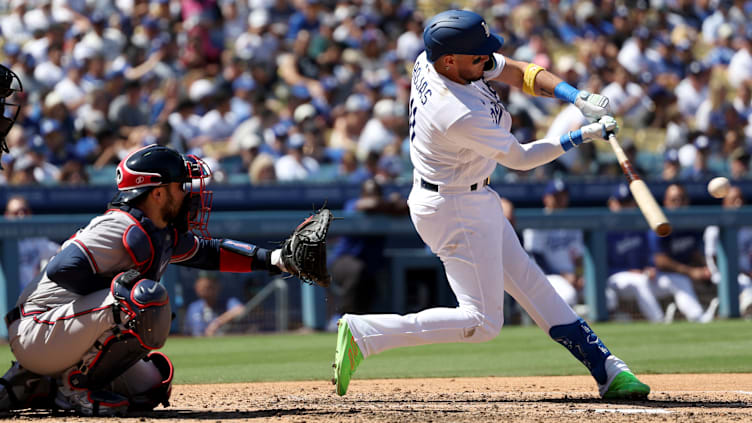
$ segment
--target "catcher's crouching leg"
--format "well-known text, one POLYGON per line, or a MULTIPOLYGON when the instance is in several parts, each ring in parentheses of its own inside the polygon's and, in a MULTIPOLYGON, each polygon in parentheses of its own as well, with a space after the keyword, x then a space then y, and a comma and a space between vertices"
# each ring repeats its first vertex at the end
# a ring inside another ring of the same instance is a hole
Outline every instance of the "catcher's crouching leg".
POLYGON ((36 409, 45 409, 54 408, 54 400, 57 387, 54 378, 36 374, 24 368, 18 362, 13 361, 9 370, 0 379, 0 411, 29 408, 36 409))
POLYGON ((124 414, 130 407, 130 398, 112 390, 114 381, 129 369, 143 375, 152 374, 151 380, 146 379, 142 389, 134 389, 133 393, 142 393, 154 388, 165 379, 161 374, 163 368, 169 367, 167 379, 171 383, 171 365, 168 359, 155 356, 150 358, 150 352, 163 346, 167 338, 171 323, 171 312, 166 289, 156 281, 140 278, 137 272, 129 271, 115 277, 111 287, 111 293, 117 302, 113 308, 116 326, 104 332, 79 364, 63 373, 56 403, 63 408, 72 408, 84 415, 112 416, 124 414))
POLYGON ((147 357, 135 364, 111 384, 112 391, 125 396, 129 402, 128 411, 136 411, 140 412, 151 411, 160 404, 168 408, 171 394, 173 376, 174 372, 172 363, 164 353, 154 351, 149 353, 147 357))

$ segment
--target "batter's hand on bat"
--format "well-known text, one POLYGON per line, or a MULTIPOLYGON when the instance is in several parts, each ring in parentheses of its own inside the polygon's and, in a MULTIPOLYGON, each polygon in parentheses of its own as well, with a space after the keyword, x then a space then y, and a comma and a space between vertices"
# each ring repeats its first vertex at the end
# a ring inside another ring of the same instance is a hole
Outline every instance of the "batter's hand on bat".
POLYGON ((596 139, 600 139, 607 140, 610 133, 614 134, 618 133, 619 127, 617 122, 612 116, 602 116, 598 122, 586 125, 580 128, 583 140, 586 142, 596 139))
POLYGON ((603 95, 597 94, 593 94, 583 90, 580 90, 578 94, 577 98, 573 104, 578 107, 585 117, 591 122, 597 122, 602 117, 606 115, 610 115, 609 99, 603 95))

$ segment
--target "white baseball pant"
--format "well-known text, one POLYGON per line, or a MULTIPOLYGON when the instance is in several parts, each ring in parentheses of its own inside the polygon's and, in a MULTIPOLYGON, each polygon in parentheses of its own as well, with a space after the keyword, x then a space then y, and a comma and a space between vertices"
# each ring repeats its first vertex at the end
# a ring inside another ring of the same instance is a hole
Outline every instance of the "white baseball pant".
POLYGON ((650 286, 656 298, 660 299, 673 296, 675 302, 678 310, 690 321, 695 322, 700 321, 703 316, 703 309, 696 295, 690 278, 684 275, 676 273, 657 272, 656 279, 650 286))
MULTIPOLYGON (((650 280, 646 274, 625 271, 614 274, 608 280, 608 287, 616 291, 616 295, 635 300, 642 314, 651 322, 662 322, 664 318, 664 313, 658 301, 664 298, 673 297, 678 310, 690 321, 696 322, 701 320, 703 316, 703 309, 694 291, 691 279, 683 274, 659 272, 654 280, 650 280)), ((613 306, 614 299, 609 299, 613 306)))
POLYGON ((546 276, 548 280, 554 289, 557 293, 569 306, 573 306, 577 304, 578 296, 578 292, 570 282, 562 276, 557 274, 548 274, 546 276))
POLYGON ((649 321, 657 323, 664 321, 664 313, 651 287, 651 283, 647 275, 643 273, 623 271, 614 274, 609 277, 607 281, 607 298, 609 309, 614 310, 618 304, 618 298, 622 298, 636 301, 641 314, 649 321))
POLYGON ((460 305, 455 308, 434 308, 407 315, 386 314, 378 315, 344 315, 364 357, 393 348, 426 344, 456 342, 485 342, 497 336, 503 324, 503 294, 505 289, 530 315, 539 327, 547 333, 551 326, 573 323, 578 317, 555 291, 542 272, 521 246, 512 227, 503 215, 499 197, 489 186, 476 191, 450 192, 443 190, 441 194, 414 185, 408 201, 412 220, 421 238, 443 262, 449 284, 460 305))

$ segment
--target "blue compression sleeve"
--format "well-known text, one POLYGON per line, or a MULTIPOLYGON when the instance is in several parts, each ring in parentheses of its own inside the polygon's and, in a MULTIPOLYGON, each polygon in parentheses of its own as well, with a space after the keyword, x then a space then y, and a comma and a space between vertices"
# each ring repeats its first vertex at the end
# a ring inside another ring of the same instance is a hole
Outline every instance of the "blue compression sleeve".
POLYGON ((560 142, 564 150, 567 151, 575 147, 580 145, 583 141, 582 134, 580 129, 574 131, 570 131, 564 134, 560 137, 560 142))
POLYGON ((574 104, 575 101, 580 91, 566 82, 562 81, 555 87, 554 91, 555 97, 561 100, 574 104))

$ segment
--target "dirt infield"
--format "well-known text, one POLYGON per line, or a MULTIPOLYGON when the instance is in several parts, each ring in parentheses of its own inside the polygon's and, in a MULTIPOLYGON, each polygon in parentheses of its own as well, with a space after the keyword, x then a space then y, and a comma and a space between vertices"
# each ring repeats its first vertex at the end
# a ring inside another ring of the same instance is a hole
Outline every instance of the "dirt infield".
MULTIPOLYGON (((323 382, 300 382, 175 386, 170 409, 159 408, 150 414, 110 420, 120 422, 268 421, 281 422, 325 422, 347 421, 370 422, 471 422, 494 421, 543 422, 703 422, 752 422, 752 374, 705 374, 701 375, 648 375, 641 378, 653 388, 649 402, 606 402, 598 399, 592 379, 584 376, 558 377, 354 380, 346 397, 337 397, 331 384, 323 382)), ((76 417, 67 414, 27 411, 4 416, 15 421, 38 420, 72 422, 101 420, 76 417)))

